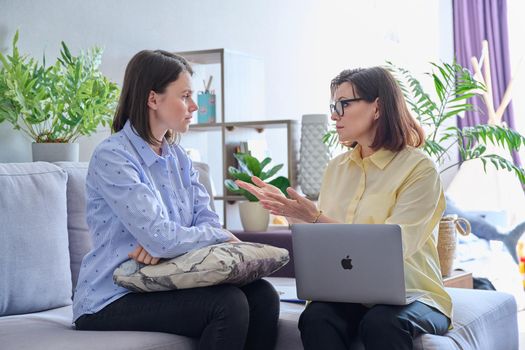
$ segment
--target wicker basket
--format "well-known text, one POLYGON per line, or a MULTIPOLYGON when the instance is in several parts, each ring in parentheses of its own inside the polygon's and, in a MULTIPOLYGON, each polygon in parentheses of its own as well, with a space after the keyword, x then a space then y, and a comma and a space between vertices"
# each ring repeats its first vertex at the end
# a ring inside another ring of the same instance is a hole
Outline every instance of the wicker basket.
POLYGON ((471 233, 471 227, 469 222, 465 218, 460 218, 456 215, 449 215, 444 217, 440 220, 439 227, 438 243, 437 246, 442 276, 444 277, 448 276, 452 273, 456 250, 457 240, 457 232, 465 236, 471 233))

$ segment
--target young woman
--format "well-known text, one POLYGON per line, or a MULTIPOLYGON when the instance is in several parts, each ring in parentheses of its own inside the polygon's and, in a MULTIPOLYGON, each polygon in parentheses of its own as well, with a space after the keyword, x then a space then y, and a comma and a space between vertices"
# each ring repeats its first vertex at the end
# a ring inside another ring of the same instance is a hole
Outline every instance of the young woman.
POLYGON ((424 132, 408 112, 401 90, 392 75, 384 68, 374 67, 367 69, 345 70, 332 80, 331 87, 332 98, 331 117, 335 122, 340 141, 353 146, 351 150, 333 159, 326 169, 320 194, 319 207, 290 188, 288 190, 291 199, 287 199, 274 188, 254 177, 255 186, 241 182, 237 183, 258 197, 263 205, 273 213, 286 216, 296 221, 318 223, 395 224, 401 225, 405 268, 405 284, 408 291, 423 291, 427 294, 408 306, 366 305, 347 303, 311 302, 300 317, 299 326, 304 349, 348 349, 353 338, 359 336, 367 349, 412 349, 414 337, 423 333, 443 335, 451 325, 452 309, 451 299, 443 287, 436 246, 436 230, 445 207, 445 201, 439 175, 432 161, 419 148, 424 142, 424 132))
POLYGON ((153 293, 134 293, 113 283, 112 276, 114 269, 130 257, 145 264, 156 264, 160 258, 172 258, 191 250, 226 241, 234 242, 238 241, 231 233, 221 228, 217 215, 209 207, 210 199, 183 149, 175 141, 179 135, 187 131, 194 111, 199 109, 192 99, 191 67, 183 57, 162 50, 146 51, 135 54, 127 66, 120 101, 113 123, 114 134, 100 144, 94 152, 89 166, 86 185, 87 197, 87 222, 92 236, 93 248, 83 259, 74 300, 74 320, 78 330, 115 330, 167 332, 192 337, 200 337, 199 349, 271 349, 275 346, 279 308, 278 295, 268 282, 260 280, 240 288, 228 285, 153 293))

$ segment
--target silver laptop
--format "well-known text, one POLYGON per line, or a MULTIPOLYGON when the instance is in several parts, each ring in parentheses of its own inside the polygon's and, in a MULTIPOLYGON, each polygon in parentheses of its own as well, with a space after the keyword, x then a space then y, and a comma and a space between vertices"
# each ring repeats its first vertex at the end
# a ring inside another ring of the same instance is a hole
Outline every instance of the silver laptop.
POLYGON ((398 225, 376 224, 371 225, 359 224, 293 224, 292 230, 293 249, 297 294, 300 299, 320 301, 374 304, 405 305, 416 300, 425 293, 406 293, 402 252, 402 242, 401 229, 398 225))

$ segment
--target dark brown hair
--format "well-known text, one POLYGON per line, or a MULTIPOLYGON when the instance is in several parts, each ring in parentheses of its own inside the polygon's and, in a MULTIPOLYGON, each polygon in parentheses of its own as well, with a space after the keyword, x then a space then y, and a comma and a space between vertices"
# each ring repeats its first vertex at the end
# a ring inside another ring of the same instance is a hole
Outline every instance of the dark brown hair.
MULTIPOLYGON (((112 128, 113 132, 117 132, 121 130, 128 119, 133 127, 140 137, 150 144, 156 145, 160 145, 159 140, 156 140, 151 131, 149 123, 149 112, 147 103, 150 92, 163 93, 168 85, 178 79, 181 73, 185 71, 192 75, 193 71, 187 60, 182 56, 162 50, 144 50, 139 52, 131 59, 126 68, 122 90, 118 105, 113 121, 112 128)), ((173 143, 176 139, 176 135, 172 130, 168 130, 165 136, 169 143, 173 143)))
POLYGON ((387 69, 380 67, 370 67, 372 68, 345 70, 343 71, 331 81, 331 92, 333 96, 337 87, 346 82, 351 84, 355 91, 357 97, 362 98, 368 102, 373 102, 378 99, 379 118, 376 121, 377 125, 376 132, 371 148, 375 150, 381 148, 385 148, 392 151, 399 151, 403 149, 407 146, 420 147, 424 144, 425 137, 423 129, 412 116, 407 107, 401 89, 393 76, 387 69))

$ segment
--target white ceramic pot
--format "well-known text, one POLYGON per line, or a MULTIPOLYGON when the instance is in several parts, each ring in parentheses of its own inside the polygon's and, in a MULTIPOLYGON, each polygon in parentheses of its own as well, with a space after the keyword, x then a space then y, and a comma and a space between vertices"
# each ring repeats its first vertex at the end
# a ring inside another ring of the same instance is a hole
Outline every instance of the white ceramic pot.
POLYGON ((65 161, 78 162, 79 158, 79 143, 32 143, 32 156, 34 162, 39 161, 52 162, 65 161))
POLYGON ((328 116, 324 114, 310 114, 302 116, 300 155, 298 174, 299 184, 303 193, 310 199, 315 200, 318 198, 321 186, 324 171, 330 159, 330 152, 329 148, 322 140, 323 135, 328 132, 328 116))
POLYGON ((265 209, 261 206, 259 202, 252 202, 247 201, 239 203, 239 208, 241 221, 244 231, 265 231, 268 229, 269 221, 269 211, 265 209))

